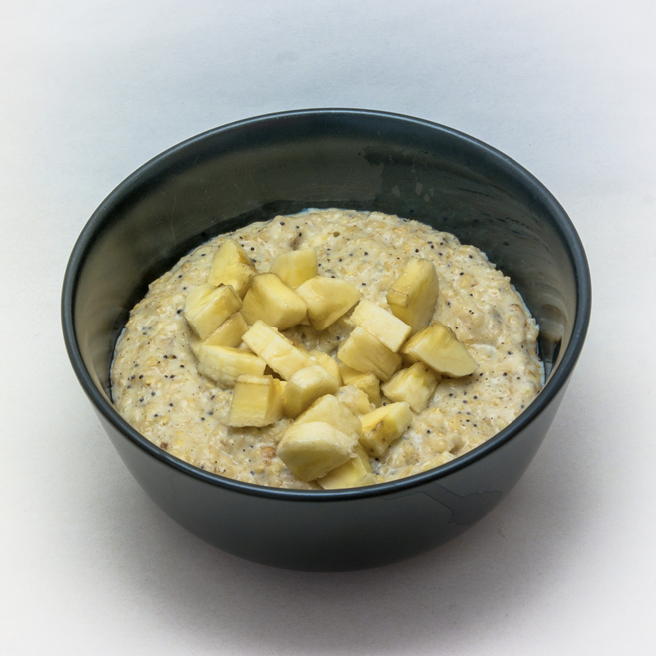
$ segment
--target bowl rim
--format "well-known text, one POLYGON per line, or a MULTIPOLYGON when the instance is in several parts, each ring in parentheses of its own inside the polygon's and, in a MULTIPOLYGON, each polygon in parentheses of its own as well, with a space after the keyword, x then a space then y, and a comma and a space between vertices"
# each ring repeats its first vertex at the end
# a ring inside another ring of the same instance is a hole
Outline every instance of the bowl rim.
POLYGON ((581 353, 590 321, 592 292, 589 268, 583 245, 573 224, 565 211, 552 194, 538 179, 507 155, 477 138, 435 122, 402 114, 376 110, 340 108, 318 108, 286 111, 260 115, 236 121, 208 130, 184 140, 152 158, 124 179, 102 202, 88 220, 76 241, 66 268, 61 297, 61 321, 66 349, 77 379, 98 413, 124 437, 149 455, 184 474, 205 483, 238 493, 279 500, 305 502, 331 502, 370 498, 411 491, 424 485, 445 478, 494 452, 510 441, 543 412, 567 382, 581 353), (559 365, 553 371, 536 398, 512 423, 479 446, 443 465, 405 478, 364 487, 333 490, 305 490, 274 488, 243 482, 201 469, 170 454, 151 442, 132 427, 96 387, 85 365, 77 340, 74 317, 76 292, 80 271, 95 235, 109 210, 128 190, 134 189, 148 172, 181 150, 215 135, 245 129, 274 120, 328 116, 375 117, 436 130, 484 151, 502 169, 509 173, 542 202, 557 224, 570 251, 576 282, 576 312, 570 341, 559 365))

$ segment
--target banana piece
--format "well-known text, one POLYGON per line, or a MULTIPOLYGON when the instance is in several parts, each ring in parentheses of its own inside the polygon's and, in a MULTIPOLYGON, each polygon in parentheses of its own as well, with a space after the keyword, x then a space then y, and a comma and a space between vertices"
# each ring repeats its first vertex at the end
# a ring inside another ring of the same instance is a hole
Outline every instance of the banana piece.
POLYGON ((290 340, 283 335, 276 329, 269 326, 262 321, 258 321, 241 337, 251 350, 263 359, 268 366, 287 381, 299 370, 314 365, 315 361, 295 347, 290 340))
POLYGON ((241 245, 233 239, 226 239, 215 253, 208 278, 208 283, 215 286, 222 284, 232 286, 237 294, 243 299, 253 278, 257 272, 254 265, 241 245))
POLYGON ((231 286, 222 285, 217 288, 209 284, 203 284, 192 291, 187 297, 184 310, 184 315, 189 325, 199 338, 203 340, 218 328, 233 314, 241 309, 242 301, 231 286))
POLYGON ((281 280, 290 287, 294 289, 306 281, 318 275, 318 264, 317 251, 313 248, 302 249, 283 254, 277 257, 271 265, 270 272, 278 275, 281 280))
POLYGON ((263 376, 266 365, 265 361, 254 354, 241 349, 219 346, 203 345, 199 352, 198 371, 203 375, 218 383, 222 388, 234 387, 237 378, 243 374, 249 374, 257 376, 263 376))
POLYGON ((439 382, 439 374, 419 361, 408 368, 400 370, 386 383, 381 388, 386 397, 395 402, 407 402, 413 411, 417 413, 421 412, 425 409, 439 382))
POLYGON ((354 306, 361 298, 360 292, 348 281, 338 279, 315 276, 296 288, 296 292, 301 296, 307 305, 307 315, 312 327, 318 330, 323 330, 334 323, 354 306))
POLYGON ((356 416, 361 416, 371 412, 374 408, 366 393, 354 385, 341 386, 334 394, 337 399, 344 405, 356 416))
POLYGON ((360 327, 356 327, 338 352, 339 359, 346 365, 363 373, 373 372, 381 381, 387 381, 400 368, 402 360, 400 355, 392 351, 369 332, 360 327))
POLYGON ((350 317, 351 321, 356 325, 366 330, 378 339, 393 352, 397 352, 411 333, 411 327, 387 311, 366 299, 362 299, 356 307, 350 317))
POLYGON ((470 375, 477 369, 478 365, 463 343, 459 341, 453 331, 439 322, 434 321, 432 325, 422 330, 411 338, 402 348, 402 353, 413 361, 419 360, 439 373, 454 377, 460 377, 470 375))
POLYGON ((388 290, 386 299, 394 316, 410 326, 413 334, 430 323, 434 313, 439 289, 438 279, 434 264, 426 259, 412 258, 408 263, 400 275, 388 290))
POLYGON ((309 356, 323 367, 333 376, 338 380, 338 384, 342 385, 342 376, 338 364, 331 356, 319 350, 313 350, 309 352, 309 356))
POLYGON ((335 394, 339 386, 338 380, 328 372, 323 366, 317 364, 299 370, 290 378, 286 386, 283 403, 284 413, 289 417, 295 418, 308 407, 318 398, 327 394, 335 394))
POLYGON ((333 426, 324 422, 309 422, 300 424, 297 422, 286 429, 276 449, 278 456, 298 479, 310 481, 323 477, 331 471, 354 457, 357 440, 354 436, 342 433, 333 426))
POLYGON ((341 432, 350 435, 356 435, 360 433, 361 429, 361 422, 345 405, 338 401, 334 395, 329 394, 318 399, 302 414, 297 418, 295 424, 322 422, 329 424, 341 432))
POLYGON ((363 375, 362 372, 347 366, 343 362, 339 362, 338 365, 342 379, 343 383, 346 385, 350 384, 352 380, 363 375))
POLYGON ((282 409, 277 400, 277 389, 272 376, 241 375, 236 379, 227 423, 230 427, 263 427, 282 419, 282 409))
POLYGON ((403 435, 412 422, 413 416, 408 404, 404 402, 400 402, 381 407, 362 417, 362 433, 359 440, 360 444, 368 455, 377 458, 382 457, 393 442, 403 435))
POLYGON ((373 474, 369 457, 359 445, 355 447, 356 456, 338 467, 332 470, 325 476, 316 481, 323 489, 335 489, 359 487, 376 484, 376 480, 373 474))
POLYGON ((241 344, 243 334, 249 329, 240 312, 237 312, 232 315, 203 341, 193 333, 189 336, 189 343, 194 354, 198 360, 200 348, 203 344, 211 345, 224 346, 235 348, 241 344))
POLYGON ((276 275, 272 273, 258 274, 252 279, 250 287, 244 298, 242 313, 247 323, 251 326, 260 319, 270 326, 283 330, 297 325, 306 317, 307 307, 303 299, 293 290, 289 287, 276 275))
POLYGON ((348 385, 352 385, 357 387, 363 391, 368 396, 369 400, 374 406, 378 407, 381 402, 380 385, 380 381, 373 373, 361 374, 357 371, 358 375, 349 380, 348 385))

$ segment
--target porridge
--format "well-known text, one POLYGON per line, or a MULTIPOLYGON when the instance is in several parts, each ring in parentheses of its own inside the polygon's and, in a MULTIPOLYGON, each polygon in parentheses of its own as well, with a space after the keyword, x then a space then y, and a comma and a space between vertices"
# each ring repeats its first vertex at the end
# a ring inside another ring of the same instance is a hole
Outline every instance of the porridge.
POLYGON ((511 282, 477 249, 420 223, 378 213, 334 210, 312 210, 251 225, 212 240, 193 251, 149 287, 146 297, 134 308, 118 342, 111 373, 113 401, 121 415, 145 437, 169 453, 200 468, 245 482, 283 488, 328 489, 378 483, 412 475, 445 463, 473 449, 510 424, 539 393, 545 374, 536 349, 538 328, 511 282))

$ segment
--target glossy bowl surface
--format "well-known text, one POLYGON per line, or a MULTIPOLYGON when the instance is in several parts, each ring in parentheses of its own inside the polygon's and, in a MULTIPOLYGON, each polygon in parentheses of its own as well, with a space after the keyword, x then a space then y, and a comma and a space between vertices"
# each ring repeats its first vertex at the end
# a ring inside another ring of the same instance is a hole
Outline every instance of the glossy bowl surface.
POLYGON ((154 158, 121 183, 93 214, 74 247, 63 284, 62 307, 64 338, 75 373, 121 458, 150 497, 175 520, 201 538, 229 552, 257 562, 285 568, 329 571, 379 566, 424 552, 460 534, 492 509, 512 489, 536 453, 554 417, 584 343, 590 314, 591 286, 584 250, 569 217, 545 187, 517 163, 484 143, 449 128, 415 118, 365 110, 324 109, 296 111, 248 119, 195 136, 154 158), (374 210, 424 222, 484 251, 511 279, 541 327, 539 349, 547 370, 547 384, 538 397, 512 424, 480 447, 444 466, 409 478, 366 488, 332 491, 281 490, 245 484, 200 470, 166 453, 139 434, 118 415, 111 402, 109 371, 115 343, 133 305, 145 295, 148 283, 169 269, 179 258, 209 238, 253 222, 300 211, 308 207, 374 210))

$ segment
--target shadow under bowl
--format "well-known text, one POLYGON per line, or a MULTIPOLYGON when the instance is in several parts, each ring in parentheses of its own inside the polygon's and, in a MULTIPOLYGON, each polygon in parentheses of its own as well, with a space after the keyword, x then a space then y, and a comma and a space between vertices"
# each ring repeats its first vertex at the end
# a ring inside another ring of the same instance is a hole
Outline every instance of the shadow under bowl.
POLYGON ((73 249, 63 285, 62 317, 65 342, 75 373, 121 458, 150 497, 177 522, 211 544, 246 559, 283 568, 324 571, 376 567, 422 553, 457 536, 489 512, 515 485, 536 453, 554 417, 584 343, 590 315, 591 285, 584 249, 568 216, 546 188, 518 164, 484 143, 449 128, 415 118, 367 110, 324 109, 289 112, 248 119, 195 136, 154 158, 121 183, 95 211, 73 249), (198 469, 170 455, 139 434, 117 412, 111 402, 109 375, 115 344, 133 306, 146 294, 147 286, 193 248, 222 232, 312 207, 378 211, 424 222, 482 250, 514 283, 540 327, 539 347, 548 379, 538 398, 507 428, 471 452, 436 469, 405 479, 364 488, 329 491, 281 490, 242 483, 198 469))

